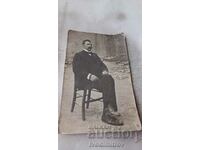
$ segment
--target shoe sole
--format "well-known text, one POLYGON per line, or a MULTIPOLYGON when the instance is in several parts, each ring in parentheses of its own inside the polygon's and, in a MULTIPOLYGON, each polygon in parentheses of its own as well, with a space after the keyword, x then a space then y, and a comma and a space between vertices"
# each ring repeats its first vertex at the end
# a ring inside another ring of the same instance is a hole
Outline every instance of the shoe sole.
POLYGON ((111 122, 103 121, 105 120, 101 119, 102 121, 103 122, 111 125, 118 126, 123 126, 124 124, 125 123, 119 124, 115 124, 111 122))

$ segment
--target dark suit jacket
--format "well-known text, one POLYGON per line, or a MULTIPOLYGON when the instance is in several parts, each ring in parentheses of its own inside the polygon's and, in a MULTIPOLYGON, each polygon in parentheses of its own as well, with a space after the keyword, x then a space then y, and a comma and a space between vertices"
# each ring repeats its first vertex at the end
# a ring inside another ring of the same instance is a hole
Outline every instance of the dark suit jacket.
POLYGON ((97 55, 98 54, 92 53, 90 57, 89 52, 83 51, 76 53, 73 59, 73 71, 75 75, 75 83, 78 87, 82 88, 88 85, 91 81, 88 80, 87 77, 89 73, 90 73, 100 78, 102 77, 102 72, 105 70, 109 71, 108 70, 106 66, 97 55))

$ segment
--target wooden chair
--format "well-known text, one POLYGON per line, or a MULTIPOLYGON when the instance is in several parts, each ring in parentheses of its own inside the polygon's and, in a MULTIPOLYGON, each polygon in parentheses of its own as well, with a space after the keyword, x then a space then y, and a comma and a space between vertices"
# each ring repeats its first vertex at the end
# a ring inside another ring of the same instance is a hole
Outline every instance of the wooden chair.
POLYGON ((102 93, 102 92, 96 89, 92 88, 81 88, 81 89, 76 86, 76 84, 74 84, 73 100, 72 102, 71 111, 72 112, 74 111, 75 103, 76 105, 76 100, 77 98, 81 98, 82 96, 82 120, 85 121, 85 106, 88 110, 89 106, 89 105, 91 102, 102 101, 103 101, 103 96, 102 96, 98 98, 93 98, 91 97, 92 93, 93 92, 97 92, 102 93), (83 91, 83 94, 81 94, 78 92, 83 91))

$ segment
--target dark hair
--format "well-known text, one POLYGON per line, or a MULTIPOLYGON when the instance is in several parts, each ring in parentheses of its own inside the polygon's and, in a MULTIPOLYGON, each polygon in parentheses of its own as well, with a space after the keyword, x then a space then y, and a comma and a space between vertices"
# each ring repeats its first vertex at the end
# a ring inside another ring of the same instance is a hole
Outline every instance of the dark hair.
POLYGON ((84 40, 83 41, 82 43, 84 46, 85 42, 92 42, 88 39, 84 40))

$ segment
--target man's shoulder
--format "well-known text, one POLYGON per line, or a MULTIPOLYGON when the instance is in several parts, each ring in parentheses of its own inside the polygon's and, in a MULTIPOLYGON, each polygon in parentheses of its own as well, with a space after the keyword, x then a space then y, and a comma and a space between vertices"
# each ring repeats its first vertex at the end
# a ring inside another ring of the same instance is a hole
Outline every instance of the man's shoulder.
POLYGON ((93 55, 98 56, 97 53, 93 52, 93 55))
POLYGON ((93 53, 93 56, 99 59, 100 59, 100 58, 97 53, 93 53))
POLYGON ((83 53, 83 50, 76 52, 75 55, 79 55, 83 53))
POLYGON ((74 54, 76 55, 73 56, 80 56, 84 55, 83 51, 80 51, 74 54))

